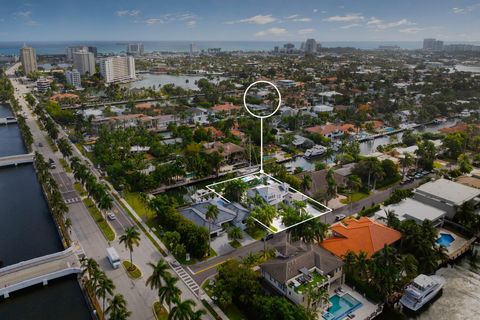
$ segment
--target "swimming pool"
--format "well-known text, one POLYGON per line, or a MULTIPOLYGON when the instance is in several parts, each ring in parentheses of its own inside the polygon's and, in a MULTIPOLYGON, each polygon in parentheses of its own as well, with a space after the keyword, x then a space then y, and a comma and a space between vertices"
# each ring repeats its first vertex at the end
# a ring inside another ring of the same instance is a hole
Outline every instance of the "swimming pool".
POLYGON ((446 248, 450 246, 453 241, 455 240, 453 236, 451 234, 445 233, 440 233, 440 237, 437 239, 436 243, 437 243, 441 246, 446 248))
POLYGON ((328 320, 338 320, 342 319, 349 314, 362 306, 362 303, 347 293, 341 296, 335 295, 330 298, 331 307, 322 315, 323 319, 328 320))

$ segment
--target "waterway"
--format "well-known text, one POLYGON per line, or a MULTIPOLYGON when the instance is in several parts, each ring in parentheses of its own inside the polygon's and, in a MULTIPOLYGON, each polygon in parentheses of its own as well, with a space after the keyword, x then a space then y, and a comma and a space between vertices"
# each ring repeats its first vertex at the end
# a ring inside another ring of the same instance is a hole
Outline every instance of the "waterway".
POLYGON ((378 320, 401 320, 405 319, 428 320, 471 320, 480 319, 480 283, 480 264, 474 261, 479 259, 473 259, 469 253, 458 261, 452 266, 439 269, 436 274, 444 277, 446 281, 442 293, 432 302, 423 309, 418 314, 414 315, 399 314, 386 310, 383 314, 378 317, 378 320))
POLYGON ((173 84, 184 89, 198 90, 197 81, 205 78, 215 83, 226 79, 228 78, 217 76, 188 75, 179 75, 157 74, 139 74, 140 79, 136 81, 124 84, 123 86, 130 89, 151 88, 158 89, 158 88, 167 84, 173 84))
MULTIPOLYGON (((26 148, 23 141, 19 128, 17 124, 10 124, 6 125, 0 125, 0 157, 26 153, 26 148)), ((13 115, 9 107, 4 104, 0 104, 0 117, 7 117, 13 115)))
POLYGON ((0 319, 5 320, 13 319, 32 320, 38 320, 42 319, 49 320, 59 319, 78 320, 82 320, 93 319, 90 313, 89 309, 78 282, 75 276, 70 276, 50 281, 48 285, 44 287, 41 284, 30 288, 21 290, 11 294, 9 299, 2 300, 0 297, 0 319))
MULTIPOLYGON (((22 165, 0 168, 0 268, 37 257, 63 250, 62 244, 41 187, 37 179, 33 164, 22 165)), ((62 319, 77 320, 92 319, 88 306, 75 276, 61 278, 53 281, 44 287, 40 285, 28 288, 12 293, 8 299, 0 298, 0 319, 18 319, 27 320, 50 319, 62 319)), ((0 156, 26 153, 19 129, 17 125, 1 125, 0 130, 0 156)), ((4 117, 12 114, 8 106, 0 104, 0 116, 4 117)))

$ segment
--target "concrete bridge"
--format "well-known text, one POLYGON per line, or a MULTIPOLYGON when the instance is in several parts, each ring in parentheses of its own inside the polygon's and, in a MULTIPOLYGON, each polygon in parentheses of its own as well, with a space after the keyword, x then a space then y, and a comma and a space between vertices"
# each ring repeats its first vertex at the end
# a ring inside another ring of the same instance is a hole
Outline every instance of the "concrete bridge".
POLYGON ((4 124, 4 125, 8 124, 12 124, 17 123, 17 120, 13 117, 0 117, 0 125, 4 124))
POLYGON ((72 274, 76 274, 82 272, 81 264, 74 246, 72 246, 63 251, 25 261, 9 266, 0 269, 0 295, 7 299, 11 293, 40 283, 47 285, 48 281, 72 274))
POLYGON ((27 163, 33 163, 34 159, 34 155, 33 153, 29 153, 29 154, 16 155, 10 156, 0 157, 0 167, 9 166, 27 163))

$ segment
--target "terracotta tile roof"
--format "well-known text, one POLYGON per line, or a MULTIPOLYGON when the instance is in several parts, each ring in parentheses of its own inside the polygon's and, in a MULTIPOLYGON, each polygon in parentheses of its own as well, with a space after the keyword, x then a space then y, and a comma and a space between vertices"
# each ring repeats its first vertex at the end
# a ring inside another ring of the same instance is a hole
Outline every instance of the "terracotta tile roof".
POLYGON ((363 217, 358 220, 351 218, 330 226, 333 233, 332 237, 323 241, 320 245, 334 254, 339 257, 343 257, 349 250, 357 254, 363 250, 367 255, 367 257, 370 257, 375 253, 382 249, 386 244, 389 245, 394 243, 401 238, 401 233, 395 230, 374 221, 366 217, 363 217))
POLYGON ((60 94, 56 94, 51 97, 50 96, 50 100, 55 101, 66 99, 79 99, 79 96, 75 94, 67 93, 58 93, 60 94))
POLYGON ((355 131, 355 126, 352 124, 334 125, 336 124, 326 124, 322 126, 317 125, 317 126, 310 127, 305 129, 305 131, 312 133, 316 133, 320 134, 325 135, 329 134, 338 130, 343 132, 346 133, 350 132, 355 131))
POLYGON ((137 109, 139 109, 146 110, 144 109, 149 109, 153 106, 148 102, 142 102, 144 103, 139 103, 135 105, 136 110, 137 109))
POLYGON ((210 109, 212 110, 220 112, 224 112, 236 110, 240 110, 241 108, 241 106, 232 104, 233 103, 224 103, 226 104, 216 105, 210 109))
POLYGON ((214 138, 220 138, 224 136, 223 132, 219 130, 212 126, 209 126, 204 128, 208 131, 210 131, 214 138))
MULTIPOLYGON (((466 123, 460 122, 454 126, 440 129, 439 131, 446 134, 462 132, 466 132, 468 127, 466 123)), ((478 129, 479 127, 480 129, 480 125, 476 125, 478 129)))

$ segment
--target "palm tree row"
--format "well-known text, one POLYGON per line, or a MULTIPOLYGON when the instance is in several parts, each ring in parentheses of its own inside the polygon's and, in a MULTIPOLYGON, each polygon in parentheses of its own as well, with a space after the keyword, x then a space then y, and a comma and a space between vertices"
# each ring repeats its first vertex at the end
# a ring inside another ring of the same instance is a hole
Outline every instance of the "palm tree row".
POLYGON ((85 188, 88 194, 96 203, 98 207, 102 210, 111 210, 113 203, 112 199, 107 191, 107 187, 103 184, 97 182, 97 179, 84 164, 81 163, 79 157, 73 157, 71 160, 71 167, 73 171, 75 179, 81 183, 85 188))
POLYGON ((167 304, 169 313, 168 320, 198 320, 205 314, 205 310, 194 311, 195 302, 189 299, 184 301, 181 300, 181 291, 176 285, 178 278, 174 277, 168 270, 169 268, 167 264, 164 260, 159 260, 156 264, 152 263, 147 263, 153 270, 151 275, 146 279, 146 285, 152 289, 157 290, 158 297, 160 305, 167 304))
POLYGON ((58 185, 51 174, 48 169, 49 167, 44 158, 39 152, 35 152, 34 159, 34 163, 39 181, 44 188, 49 205, 54 218, 61 231, 64 238, 67 246, 71 245, 70 244, 70 239, 69 235, 65 221, 65 214, 69 211, 67 206, 64 201, 59 189, 58 185))
POLYGON ((84 285, 90 296, 94 296, 102 300, 102 310, 104 317, 108 315, 110 320, 124 320, 128 318, 131 313, 127 308, 127 303, 121 294, 114 294, 115 286, 112 280, 106 276, 106 275, 101 269, 96 261, 92 258, 83 258, 81 262, 83 270, 81 274, 84 279, 84 285), (108 306, 105 305, 108 299, 108 306))

